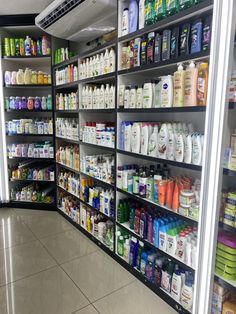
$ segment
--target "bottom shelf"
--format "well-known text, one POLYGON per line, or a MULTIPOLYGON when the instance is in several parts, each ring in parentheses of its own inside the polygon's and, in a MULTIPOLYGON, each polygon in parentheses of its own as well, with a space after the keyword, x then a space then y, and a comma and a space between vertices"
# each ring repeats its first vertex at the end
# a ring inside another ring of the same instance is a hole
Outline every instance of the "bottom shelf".
POLYGON ((234 281, 226 279, 223 277, 217 274, 215 274, 215 281, 217 282, 224 287, 230 290, 232 290, 236 291, 236 281, 234 281))
POLYGON ((138 270, 134 268, 129 264, 122 258, 119 256, 113 251, 112 251, 98 239, 88 232, 76 222, 71 218, 63 211, 59 208, 57 208, 59 213, 67 220, 70 222, 79 230, 96 244, 115 260, 122 266, 131 273, 144 284, 149 288, 163 300, 176 311, 179 313, 185 314, 189 314, 192 313, 183 308, 181 304, 173 299, 171 295, 160 287, 147 280, 138 270))
POLYGON ((3 205, 6 207, 13 207, 20 208, 31 209, 44 210, 53 211, 51 210, 56 210, 56 207, 54 203, 48 203, 38 202, 20 201, 11 201, 8 203, 3 205))

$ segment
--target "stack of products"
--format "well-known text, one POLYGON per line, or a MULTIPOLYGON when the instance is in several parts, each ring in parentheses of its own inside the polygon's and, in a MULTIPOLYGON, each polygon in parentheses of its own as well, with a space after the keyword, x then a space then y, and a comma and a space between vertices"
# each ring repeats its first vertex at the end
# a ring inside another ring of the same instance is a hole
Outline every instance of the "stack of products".
POLYGON ((200 180, 193 180, 187 176, 183 176, 171 177, 168 169, 166 166, 161 169, 159 164, 156 170, 154 164, 149 167, 142 165, 126 165, 117 167, 117 187, 130 193, 162 206, 166 206, 167 208, 184 216, 198 220, 200 203, 199 205, 200 197, 200 180))
POLYGON ((10 135, 19 134, 28 134, 30 135, 34 134, 39 134, 44 135, 53 134, 53 124, 52 119, 18 119, 20 120, 16 119, 11 121, 6 121, 5 126, 6 124, 6 134, 10 135))
POLYGON ((53 190, 53 187, 43 189, 43 190, 38 188, 40 187, 36 184, 35 183, 28 185, 20 189, 11 189, 10 194, 10 199, 13 201, 19 201, 34 202, 53 203, 54 199, 52 195, 50 195, 53 190))
POLYGON ((128 6, 124 8, 122 16, 122 26, 121 30, 122 36, 124 36, 130 33, 134 32, 138 29, 142 29, 147 25, 151 25, 159 21, 177 13, 190 7, 204 0, 164 0, 160 1, 156 0, 139 0, 141 1, 134 0, 130 0, 128 6))
POLYGON ((79 171, 80 156, 79 153, 79 147, 75 145, 70 145, 65 146, 61 146, 57 149, 56 156, 56 162, 69 167, 75 170, 79 171))
POLYGON ((54 64, 57 64, 70 59, 72 56, 73 58, 74 53, 73 53, 70 51, 69 51, 68 47, 62 47, 57 49, 56 49, 54 53, 54 64))
MULTIPOLYGON (((224 302, 230 298, 231 294, 229 290, 223 287, 217 283, 215 281, 213 288, 212 305, 211 310, 211 314, 222 314, 223 312, 223 306, 224 302)), ((224 313, 226 314, 228 312, 224 313)), ((231 311, 230 313, 232 313, 231 311)))
POLYGON ((236 236, 231 233, 230 233, 223 231, 219 233, 218 238, 217 248, 216 255, 216 273, 221 276, 228 280, 232 280, 232 281, 236 282, 236 236))
POLYGON ((96 186, 95 185, 94 181, 91 179, 81 179, 80 196, 81 200, 89 204, 102 213, 110 217, 114 217, 114 192, 111 190, 106 189, 96 186))
POLYGON ((222 193, 221 220, 223 223, 232 227, 236 228, 236 192, 234 191, 230 191, 226 192, 226 191, 222 193))
POLYGON ((54 157, 54 148, 53 143, 46 141, 42 142, 40 142, 27 144, 25 143, 21 144, 17 143, 17 144, 14 143, 7 145, 7 154, 9 158, 19 157, 30 158, 48 158, 53 159, 54 157))
POLYGON ((141 38, 140 37, 133 39, 127 44, 122 46, 121 55, 121 70, 128 69, 145 65, 178 58, 180 56, 185 56, 210 49, 210 36, 209 32, 211 20, 211 17, 207 17, 203 23, 200 19, 196 21, 191 25, 188 23, 170 30, 170 29, 163 30, 162 34, 153 32, 150 33, 141 38), (205 29, 207 33, 204 32, 205 29))
POLYGON ((113 48, 110 48, 110 50, 106 49, 105 53, 101 53, 93 56, 94 57, 87 58, 81 61, 79 67, 79 76, 80 80, 89 78, 114 72, 115 72, 115 64, 116 66, 115 59, 115 52, 113 48))
POLYGON ((234 129, 233 134, 231 134, 230 144, 230 148, 226 148, 224 151, 224 157, 223 166, 228 169, 235 171, 236 171, 236 129, 235 131, 234 129))
POLYGON ((79 134, 79 126, 78 121, 77 119, 67 118, 57 118, 56 121, 56 136, 69 139, 78 140, 79 134))
POLYGON ((114 156, 109 154, 108 155, 104 154, 103 155, 99 155, 85 156, 81 157, 80 162, 80 168, 82 172, 89 175, 90 176, 105 182, 107 183, 114 184, 114 156))
POLYGON ((127 223, 128 227, 141 237, 161 250, 178 259, 185 263, 190 267, 195 268, 197 249, 197 229, 187 225, 184 221, 176 219, 176 218, 158 213, 151 209, 134 202, 130 202, 127 199, 119 201, 117 212, 117 221, 122 224, 127 223))
POLYGON ((55 76, 56 80, 56 84, 57 86, 63 84, 65 84, 77 81, 78 79, 78 67, 73 65, 68 65, 68 66, 62 69, 58 70, 56 70, 55 76))
POLYGON ((229 91, 229 102, 236 102, 236 71, 235 69, 232 73, 230 82, 229 91))
POLYGON ((91 234, 105 245, 112 250, 114 245, 113 242, 113 223, 103 216, 99 214, 96 213, 85 206, 81 204, 80 211, 80 225, 91 234))
POLYGON ((59 171, 58 176, 58 185, 62 188, 74 195, 78 197, 79 197, 80 186, 80 182, 79 177, 78 175, 71 172, 65 171, 59 171))
POLYGON ((125 121, 121 122, 119 138, 120 142, 119 146, 121 150, 132 152, 136 154, 141 154, 168 160, 174 160, 178 162, 183 162, 196 165, 201 165, 202 161, 203 147, 204 136, 201 134, 193 131, 193 126, 191 123, 187 125, 186 123, 140 122, 125 121))
POLYGON ((71 196, 65 196, 63 191, 59 193, 58 202, 58 208, 68 215, 72 220, 78 224, 80 223, 80 218, 79 205, 79 201, 71 196))
POLYGON ((78 93, 72 92, 71 93, 62 95, 64 94, 60 93, 61 94, 56 94, 56 109, 59 110, 77 110, 78 108, 78 93))
POLYGON ((147 82, 142 86, 125 86, 123 85, 119 86, 119 95, 118 104, 119 108, 131 109, 138 108, 162 108, 190 106, 206 106, 207 102, 208 72, 208 63, 199 63, 196 68, 192 60, 185 71, 181 63, 179 64, 178 69, 173 76, 169 75, 160 77, 158 81, 151 81, 147 82))
POLYGON ((41 71, 35 71, 31 69, 27 68, 25 70, 21 69, 17 71, 5 71, 5 77, 4 75, 6 85, 32 85, 30 84, 36 85, 34 84, 42 85, 46 85, 51 84, 51 74, 46 73, 41 71))
POLYGON ((91 86, 87 85, 82 88, 82 94, 81 103, 80 105, 81 109, 100 109, 115 108, 115 87, 112 85, 106 84, 106 86, 103 85, 99 86, 91 86))
POLYGON ((41 36, 43 37, 36 40, 27 36, 25 37, 27 38, 4 38, 4 56, 9 57, 16 57, 35 56, 33 57, 40 56, 44 55, 42 56, 50 55, 51 51, 51 47, 50 40, 45 36, 41 36))
POLYGON ((80 128, 80 138, 82 142, 94 144, 101 146, 104 146, 114 148, 115 144, 115 129, 114 122, 86 122, 86 124, 80 128))
POLYGON ((159 287, 162 287, 166 292, 170 293, 174 300, 180 303, 187 310, 191 311, 193 303, 194 278, 193 274, 182 269, 176 264, 175 264, 169 259, 151 249, 145 248, 143 242, 137 240, 135 237, 131 236, 121 229, 116 232, 117 244, 117 254, 134 268, 140 272, 146 279, 159 287))
POLYGON ((20 168, 18 165, 18 168, 12 170, 11 173, 11 179, 16 180, 23 180, 48 181, 54 181, 54 170, 53 166, 48 166, 44 168, 38 166, 36 167, 29 167, 25 166, 25 167, 20 166, 20 168))
POLYGON ((53 96, 49 95, 47 97, 43 96, 44 97, 35 96, 37 97, 27 97, 29 98, 16 96, 5 97, 5 110, 52 110, 52 97, 53 96))

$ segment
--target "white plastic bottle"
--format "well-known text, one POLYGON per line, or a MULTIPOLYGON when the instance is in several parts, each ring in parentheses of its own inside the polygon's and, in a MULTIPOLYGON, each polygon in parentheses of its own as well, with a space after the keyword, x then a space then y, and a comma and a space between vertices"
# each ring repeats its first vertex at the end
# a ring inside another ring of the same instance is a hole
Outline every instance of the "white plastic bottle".
POLYGON ((100 98, 99 105, 99 109, 104 109, 105 101, 105 91, 104 86, 102 83, 100 90, 100 98))
POLYGON ((139 26, 138 24, 139 28, 140 29, 144 28, 145 16, 145 0, 139 0, 139 26))
POLYGON ((163 123, 161 127, 159 132, 158 143, 158 151, 157 149, 158 157, 160 158, 167 159, 167 148, 169 140, 169 137, 167 125, 166 123, 163 123))
POLYGON ((147 155, 148 150, 148 146, 149 136, 148 124, 144 123, 142 123, 141 132, 141 154, 146 155, 147 155))
POLYGON ((162 107, 162 101, 161 97, 162 91, 162 78, 156 85, 155 83, 154 98, 154 106, 155 108, 159 108, 162 107))
POLYGON ((176 270, 173 275, 172 279, 171 290, 171 295, 175 301, 176 300, 178 302, 180 301, 182 288, 182 281, 181 272, 178 270, 176 270))
POLYGON ((119 95, 118 102, 118 108, 124 108, 124 103, 125 89, 125 85, 120 85, 119 88, 119 93, 118 97, 119 95))
POLYGON ((191 163, 192 159, 192 138, 191 134, 185 134, 184 137, 184 162, 187 163, 191 163))
POLYGON ((109 54, 108 49, 105 50, 104 59, 104 69, 103 73, 105 74, 109 73, 110 68, 109 59, 109 54))
POLYGON ((141 108, 143 107, 143 89, 142 87, 138 87, 137 89, 136 98, 136 108, 140 109, 141 108))
POLYGON ((181 303, 184 309, 185 309, 191 312, 193 304, 193 281, 191 277, 190 278, 190 274, 189 276, 187 276, 184 284, 182 289, 181 296, 181 303))
POLYGON ((168 108, 166 107, 172 107, 173 105, 173 82, 171 74, 166 76, 162 77, 162 84, 161 97, 162 107, 168 108))
POLYGON ((202 159, 202 146, 201 135, 197 133, 194 133, 192 137, 192 163, 195 165, 201 165, 202 159))
POLYGON ((186 70, 185 77, 185 81, 184 85, 185 87, 184 102, 184 106, 196 106, 197 104, 197 86, 198 74, 198 70, 196 67, 194 62, 192 60, 186 70))
POLYGON ((152 108, 153 100, 153 86, 151 82, 147 82, 149 83, 144 83, 143 90, 143 108, 152 108))
POLYGON ((140 123, 134 123, 131 130, 131 151, 138 154, 140 153, 141 136, 141 132, 140 123))
POLYGON ((121 30, 122 36, 124 36, 128 34, 129 32, 129 12, 128 8, 126 8, 123 10, 122 21, 122 26, 121 30))
POLYGON ((105 109, 109 108, 109 93, 110 91, 109 84, 106 84, 106 86, 104 96, 104 105, 105 109))
POLYGON ((124 99, 124 108, 127 109, 130 107, 130 88, 128 87, 125 88, 124 99))
POLYGON ((178 68, 178 69, 174 74, 173 78, 174 92, 174 97, 173 106, 176 107, 182 107, 184 106, 184 102, 185 86, 184 87, 185 81, 185 71, 183 68, 183 67, 182 63, 179 63, 178 68))
POLYGON ((130 122, 126 122, 124 130, 124 150, 127 151, 131 151, 131 128, 132 126, 130 122))
POLYGON ((168 133, 169 137, 168 138, 167 155, 167 159, 170 160, 174 160, 175 158, 175 136, 173 131, 172 124, 170 123, 167 124, 168 129, 168 133))
POLYGON ((108 103, 109 107, 107 108, 115 108, 115 88, 112 84, 109 89, 109 99, 108 103))
POLYGON ((115 72, 115 52, 113 48, 111 48, 109 54, 109 72, 115 72))
POLYGON ((130 99, 129 108, 135 109, 134 108, 136 107, 137 95, 137 91, 136 86, 132 86, 134 87, 131 87, 130 94, 130 99))
POLYGON ((184 158, 184 144, 183 135, 180 131, 179 133, 177 133, 175 145, 175 160, 178 162, 183 162, 184 158))
POLYGON ((159 126, 155 125, 153 131, 153 132, 150 137, 149 139, 148 148, 148 155, 153 157, 157 157, 157 153, 158 137, 158 127, 159 126))
POLYGON ((129 263, 130 248, 130 243, 129 239, 127 239, 125 240, 124 249, 124 254, 123 256, 126 262, 129 263))

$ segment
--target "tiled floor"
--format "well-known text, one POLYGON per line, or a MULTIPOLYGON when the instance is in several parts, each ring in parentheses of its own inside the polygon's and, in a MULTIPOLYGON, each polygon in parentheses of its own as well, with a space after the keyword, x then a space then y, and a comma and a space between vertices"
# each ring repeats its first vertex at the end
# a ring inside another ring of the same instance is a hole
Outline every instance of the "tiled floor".
POLYGON ((76 229, 56 212, 51 212, 17 209, 0 209, 0 314, 113 314, 172 314, 177 313, 122 267, 76 229))

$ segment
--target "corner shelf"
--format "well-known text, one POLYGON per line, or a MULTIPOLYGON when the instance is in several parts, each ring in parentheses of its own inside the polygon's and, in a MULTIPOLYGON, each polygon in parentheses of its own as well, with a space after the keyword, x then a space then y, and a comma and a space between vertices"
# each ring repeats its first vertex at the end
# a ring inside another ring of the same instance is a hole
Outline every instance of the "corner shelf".
POLYGON ((147 160, 152 162, 156 162, 164 164, 168 164, 171 166, 177 167, 194 170, 199 171, 201 171, 202 167, 203 166, 198 165, 188 164, 186 163, 169 160, 159 158, 145 155, 124 151, 119 149, 116 151, 120 154, 129 156, 141 159, 147 160))

